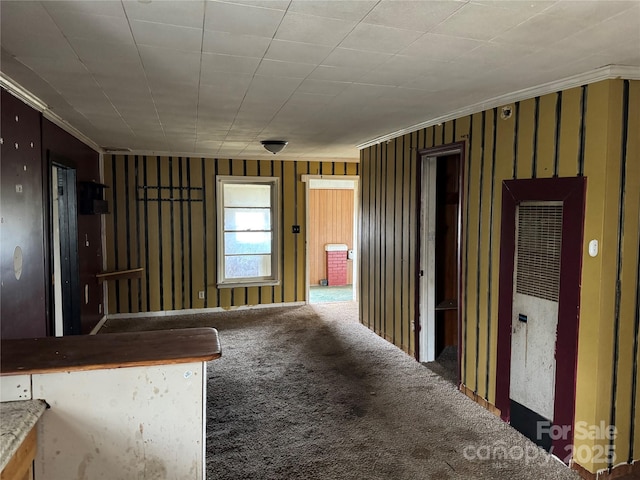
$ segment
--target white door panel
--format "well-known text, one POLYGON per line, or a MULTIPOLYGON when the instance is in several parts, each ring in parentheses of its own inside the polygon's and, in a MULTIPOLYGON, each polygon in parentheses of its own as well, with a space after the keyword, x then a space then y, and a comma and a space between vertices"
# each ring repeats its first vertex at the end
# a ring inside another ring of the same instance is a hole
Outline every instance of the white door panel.
POLYGON ((555 354, 558 318, 558 302, 551 301, 514 292, 511 349, 510 398, 553 422, 553 416, 555 393, 556 361, 555 354), (518 320, 520 313, 528 318, 526 322, 518 320))

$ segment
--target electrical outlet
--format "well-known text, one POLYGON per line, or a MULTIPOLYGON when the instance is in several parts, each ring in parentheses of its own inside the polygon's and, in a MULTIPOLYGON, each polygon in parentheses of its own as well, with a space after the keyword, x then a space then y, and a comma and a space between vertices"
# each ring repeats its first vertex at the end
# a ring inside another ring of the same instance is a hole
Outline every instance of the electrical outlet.
POLYGON ((205 300, 205 291, 199 291, 198 294, 198 298, 203 300, 204 298, 205 300))

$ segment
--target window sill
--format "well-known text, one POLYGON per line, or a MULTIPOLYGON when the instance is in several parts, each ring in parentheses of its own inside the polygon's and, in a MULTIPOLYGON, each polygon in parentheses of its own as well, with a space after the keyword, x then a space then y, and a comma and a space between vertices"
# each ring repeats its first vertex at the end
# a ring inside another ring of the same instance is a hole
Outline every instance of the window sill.
POLYGON ((245 287, 252 287, 275 286, 280 285, 280 281, 273 280, 273 281, 262 280, 260 281, 233 282, 218 283, 217 286, 218 289, 232 288, 245 287))

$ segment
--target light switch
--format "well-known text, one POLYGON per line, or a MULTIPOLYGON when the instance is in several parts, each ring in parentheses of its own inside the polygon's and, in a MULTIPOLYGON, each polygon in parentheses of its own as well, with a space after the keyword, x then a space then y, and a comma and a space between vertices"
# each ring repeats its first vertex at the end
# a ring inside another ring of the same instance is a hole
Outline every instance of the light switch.
POLYGON ((596 257, 598 254, 598 240, 594 239, 589 242, 588 249, 589 255, 592 257, 596 257))

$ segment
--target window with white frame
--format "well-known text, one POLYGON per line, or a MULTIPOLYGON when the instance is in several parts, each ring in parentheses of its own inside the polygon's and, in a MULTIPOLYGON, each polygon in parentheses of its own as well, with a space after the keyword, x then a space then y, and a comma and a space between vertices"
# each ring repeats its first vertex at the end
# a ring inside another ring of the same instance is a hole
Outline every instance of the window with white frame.
POLYGON ((256 285, 274 285, 279 283, 279 241, 278 228, 280 196, 279 177, 217 176, 218 262, 218 287, 226 287, 256 285))

